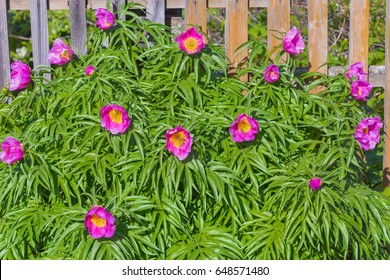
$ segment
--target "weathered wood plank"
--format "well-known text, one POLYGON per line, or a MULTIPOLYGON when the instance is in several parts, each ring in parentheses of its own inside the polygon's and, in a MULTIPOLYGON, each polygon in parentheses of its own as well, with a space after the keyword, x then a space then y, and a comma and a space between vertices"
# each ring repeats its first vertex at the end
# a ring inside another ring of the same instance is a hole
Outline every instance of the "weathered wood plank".
MULTIPOLYGON (((226 4, 226 12, 225 35, 225 44, 227 55, 234 69, 248 56, 248 51, 246 49, 240 53, 236 52, 237 48, 248 40, 248 0, 228 0, 226 4)), ((246 76, 242 78, 243 82, 249 78, 246 76)))
POLYGON ((47 5, 46 1, 36 0, 30 0, 31 27, 32 42, 33 60, 34 67, 37 67, 41 65, 45 66, 49 66, 48 58, 47 58, 49 50, 48 28, 47 5))
MULTIPOLYGON (((269 0, 268 7, 268 19, 267 23, 268 27, 268 49, 271 50, 278 45, 282 43, 280 38, 281 36, 280 32, 288 32, 290 29, 290 1, 274 0, 269 0)), ((276 54, 274 54, 270 59, 274 59, 276 54)))
POLYGON ((147 19, 153 22, 162 23, 160 24, 165 24, 165 4, 166 0, 148 0, 146 7, 147 19))
POLYGON ((6 2, 4 1, 0 1, 0 39, 1 37, 0 44, 0 88, 5 87, 6 87, 9 82, 10 76, 10 66, 9 45, 8 32, 7 15, 7 11, 6 2))
POLYGON ((185 0, 185 25, 186 29, 190 28, 192 26, 201 26, 202 31, 206 34, 207 34, 207 1, 205 0, 185 0))
POLYGON ((385 77, 385 89, 384 112, 384 144, 383 167, 383 187, 390 187, 390 17, 390 0, 386 0, 386 22, 385 45, 385 66, 386 70, 385 77))
POLYGON ((356 62, 360 61, 363 63, 365 71, 368 69, 368 49, 369 27, 369 0, 351 0, 350 9, 350 28, 349 51, 349 63, 350 65, 356 62))
POLYGON ((80 53, 81 55, 85 55, 87 51, 86 41, 87 41, 86 15, 85 10, 86 0, 80 0, 76 1, 69 1, 70 7, 70 14, 71 34, 71 38, 72 48, 76 54, 80 53))
POLYGON ((126 19, 125 18, 125 15, 124 15, 120 13, 121 7, 121 6, 126 4, 126 1, 124 0, 114 0, 112 1, 113 5, 113 10, 116 15, 116 18, 122 20, 126 19))

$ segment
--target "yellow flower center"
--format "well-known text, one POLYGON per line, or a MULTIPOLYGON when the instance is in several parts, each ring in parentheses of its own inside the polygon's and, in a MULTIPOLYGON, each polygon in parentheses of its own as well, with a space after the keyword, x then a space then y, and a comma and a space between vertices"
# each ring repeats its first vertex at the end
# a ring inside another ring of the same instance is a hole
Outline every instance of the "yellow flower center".
POLYGON ((358 90, 358 95, 361 96, 362 92, 361 87, 359 87, 358 90))
POLYGON ((94 214, 91 219, 92 223, 96 226, 98 227, 102 227, 106 226, 106 220, 100 217, 95 214, 94 214))
POLYGON ((109 27, 110 25, 111 27, 111 23, 105 20, 105 26, 109 27))
POLYGON ((198 41, 194 38, 191 37, 189 38, 184 41, 184 45, 187 50, 191 52, 195 51, 198 45, 198 41))
POLYGON ((60 55, 61 58, 65 58, 65 59, 69 60, 69 55, 70 53, 68 49, 65 49, 60 55))
POLYGON ((246 117, 243 118, 243 119, 239 121, 237 125, 239 130, 242 132, 246 133, 247 132, 251 129, 251 126, 248 121, 246 117))
POLYGON ((362 130, 364 134, 368 134, 369 130, 368 127, 363 128, 362 130))
POLYGON ((186 139, 184 132, 180 131, 173 134, 170 139, 172 143, 173 143, 175 147, 180 148, 184 143, 186 139))
POLYGON ((276 73, 272 71, 270 73, 270 77, 275 78, 277 77, 276 73))
POLYGON ((116 110, 114 109, 110 111, 109 115, 112 121, 113 122, 118 124, 122 124, 122 112, 120 110, 116 110))

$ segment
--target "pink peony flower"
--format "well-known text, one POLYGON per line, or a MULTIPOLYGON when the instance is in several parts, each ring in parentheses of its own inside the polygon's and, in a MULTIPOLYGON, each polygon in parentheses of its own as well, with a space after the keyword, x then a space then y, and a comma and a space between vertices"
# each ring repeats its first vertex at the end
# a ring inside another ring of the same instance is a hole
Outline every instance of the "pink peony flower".
POLYGON ((285 35, 285 36, 283 40, 283 47, 286 52, 290 54, 295 54, 293 55, 299 54, 304 50, 305 46, 304 42, 303 42, 301 34, 301 30, 297 30, 295 26, 285 35))
POLYGON ((239 114, 238 117, 232 124, 229 131, 232 136, 234 141, 236 142, 251 141, 255 139, 255 134, 259 133, 258 127, 258 123, 255 119, 250 117, 246 114, 239 114))
POLYGON ((74 51, 66 44, 60 39, 55 39, 53 46, 50 50, 48 56, 48 57, 50 64, 63 65, 67 63, 71 60, 74 53, 74 51))
POLYGON ((31 78, 31 71, 30 67, 26 64, 20 61, 14 61, 11 65, 11 71, 12 69, 11 76, 9 91, 21 90, 27 87, 30 82, 31 78))
POLYGON ((95 68, 92 66, 87 66, 85 70, 86 75, 89 76, 95 73, 95 68))
POLYGON ((313 178, 311 179, 309 184, 313 191, 316 191, 320 189, 321 183, 321 178, 313 178))
POLYGON ((372 89, 372 87, 371 83, 368 82, 363 80, 357 80, 353 82, 351 86, 351 92, 353 97, 358 100, 367 100, 366 96, 367 97, 372 89))
POLYGON ((359 142, 363 150, 370 150, 374 149, 376 145, 380 142, 380 130, 383 126, 383 123, 381 121, 379 115, 378 117, 372 118, 366 118, 362 120, 361 120, 356 129, 356 131, 354 135, 355 139, 359 142))
POLYGON ((94 206, 86 213, 84 224, 92 238, 103 238, 101 237, 109 238, 113 236, 115 232, 116 227, 115 226, 115 217, 109 212, 101 206, 94 206))
POLYGON ((345 75, 351 81, 355 79, 360 80, 366 80, 367 76, 367 73, 363 71, 363 66, 362 62, 355 62, 357 63, 352 64, 349 68, 345 75))
POLYGON ((98 8, 95 13, 96 19, 96 26, 103 30, 109 29, 115 22, 115 18, 114 14, 110 11, 106 9, 102 8, 98 8))
POLYGON ((267 82, 272 83, 278 80, 280 76, 278 66, 274 64, 270 64, 266 69, 264 73, 264 78, 267 82))
POLYGON ((118 105, 112 104, 105 106, 101 107, 100 115, 102 119, 101 125, 105 130, 109 131, 113 134, 124 133, 130 125, 131 121, 126 110, 122 107, 118 105))
POLYGON ((1 161, 10 165, 22 159, 24 155, 23 149, 23 145, 16 139, 12 137, 6 137, 4 141, 1 145, 1 150, 0 157, 1 161))
POLYGON ((178 36, 176 37, 175 42, 179 44, 179 49, 189 54, 194 54, 200 52, 200 50, 204 48, 206 46, 205 45, 202 33, 198 33, 197 34, 195 26, 182 33, 178 36))
POLYGON ((166 135, 165 133, 166 145, 166 149, 170 152, 180 160, 184 160, 188 156, 191 151, 192 141, 192 139, 189 132, 179 125, 175 128, 167 130, 166 135))

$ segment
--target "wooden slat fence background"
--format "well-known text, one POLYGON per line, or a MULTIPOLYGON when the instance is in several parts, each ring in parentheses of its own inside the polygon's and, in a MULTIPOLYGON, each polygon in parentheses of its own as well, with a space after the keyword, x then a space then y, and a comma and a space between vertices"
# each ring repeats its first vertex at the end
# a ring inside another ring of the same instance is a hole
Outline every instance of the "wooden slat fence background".
MULTIPOLYGON (((130 2, 138 2, 146 7, 147 18, 152 21, 162 23, 167 23, 167 10, 172 9, 184 9, 184 27, 195 25, 200 26, 204 32, 207 32, 207 8, 224 8, 226 16, 225 23, 225 46, 228 56, 234 67, 247 55, 245 51, 237 55, 235 50, 248 39, 248 8, 268 8, 268 48, 271 49, 281 42, 273 35, 290 30, 290 0, 111 0, 111 6, 114 11, 121 5, 130 2)), ((100 7, 106 7, 107 0, 0 0, 0 87, 6 86, 10 77, 10 67, 7 15, 7 10, 30 10, 33 50, 33 59, 34 67, 41 65, 48 65, 47 54, 49 49, 47 11, 48 9, 55 10, 70 9, 71 36, 72 48, 83 55, 87 52, 86 45, 87 38, 85 9, 96 9, 100 7)), ((385 87, 385 144, 384 167, 385 175, 384 185, 390 186, 390 80, 390 50, 390 25, 389 21, 390 11, 390 0, 386 0, 386 65, 382 66, 368 65, 369 15, 369 0, 350 0, 349 65, 361 60, 369 73, 369 81, 376 87, 385 87)), ((329 68, 326 66, 328 51, 328 0, 308 0, 308 39, 307 43, 309 58, 307 70, 333 75, 344 71, 344 67, 333 67, 329 68)), ((124 19, 122 15, 118 14, 118 18, 124 19)))

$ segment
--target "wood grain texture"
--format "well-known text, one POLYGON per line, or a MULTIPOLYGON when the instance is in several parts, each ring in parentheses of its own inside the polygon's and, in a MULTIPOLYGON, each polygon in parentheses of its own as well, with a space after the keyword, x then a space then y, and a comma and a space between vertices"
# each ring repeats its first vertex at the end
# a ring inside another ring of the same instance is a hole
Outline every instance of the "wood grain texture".
MULTIPOLYGON (((248 52, 249 51, 245 50, 240 53, 236 52, 237 48, 248 40, 248 0, 227 0, 226 7, 225 39, 225 44, 227 55, 234 69, 248 56, 248 52)), ((243 81, 247 80, 248 76, 242 77, 243 81)))
POLYGON ((193 26, 200 26, 202 31, 206 34, 207 34, 207 1, 205 0, 185 0, 185 25, 186 29, 187 29, 193 26))
POLYGON ((85 55, 87 51, 86 41, 87 41, 86 15, 85 11, 86 0, 79 0, 75 1, 69 1, 70 7, 70 13, 71 35, 72 48, 76 54, 80 53, 81 55, 85 55))
POLYGON ((351 0, 350 9, 350 29, 349 52, 349 63, 350 65, 356 62, 361 61, 364 66, 364 70, 367 71, 368 67, 368 49, 369 27, 369 0, 351 0))
POLYGON ((386 22, 385 45, 385 90, 384 95, 385 93, 384 108, 384 144, 383 167, 383 187, 390 187, 390 18, 389 20, 390 14, 390 0, 386 0, 386 22))
POLYGON ((8 32, 7 15, 7 11, 6 2, 4 1, 0 1, 0 39, 1 37, 0 44, 0 88, 5 87, 6 87, 9 82, 10 78, 10 66, 9 45, 8 32))
POLYGON ((146 7, 147 19, 153 22, 162 23, 160 24, 165 24, 165 5, 166 0, 148 0, 147 3, 146 7))
MULTIPOLYGON (((268 7, 268 18, 267 22, 268 28, 268 49, 271 50, 277 46, 282 43, 281 36, 280 32, 288 32, 290 29, 290 1, 282 0, 269 0, 268 7)), ((275 58, 276 54, 274 54, 271 59, 275 58)))

